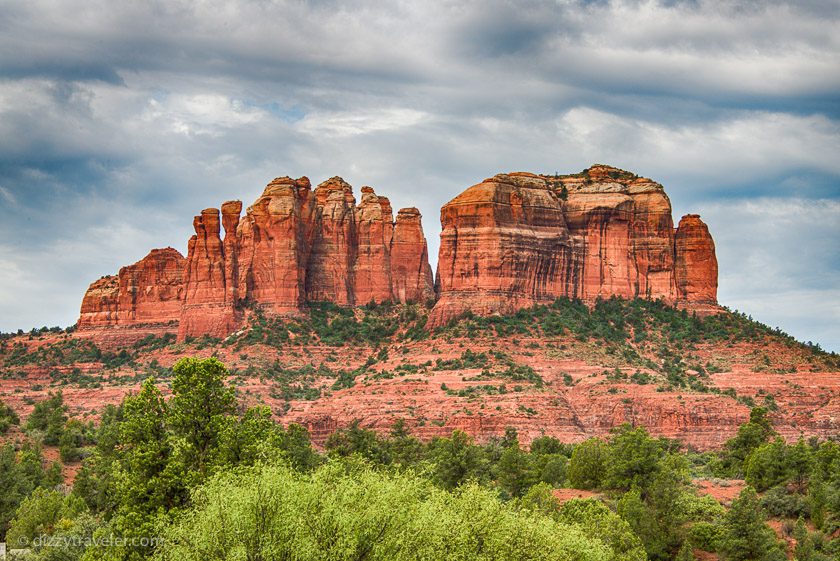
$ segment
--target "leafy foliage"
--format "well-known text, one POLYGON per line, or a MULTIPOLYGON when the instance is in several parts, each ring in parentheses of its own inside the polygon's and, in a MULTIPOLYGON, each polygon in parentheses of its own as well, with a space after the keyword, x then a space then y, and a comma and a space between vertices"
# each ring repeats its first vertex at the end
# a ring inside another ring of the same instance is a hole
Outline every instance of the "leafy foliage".
POLYGON ((58 445, 64 429, 64 425, 67 420, 67 406, 64 404, 63 395, 60 391, 54 394, 50 394, 49 398, 36 404, 26 423, 26 429, 29 431, 40 431, 43 435, 43 440, 45 444, 54 445, 58 445))
POLYGON ((514 509, 500 502, 491 492, 472 483, 453 495, 437 489, 425 480, 408 474, 386 475, 363 467, 354 469, 341 464, 331 464, 306 477, 284 468, 264 466, 215 478, 196 494, 194 507, 168 534, 168 546, 157 553, 160 560, 205 561, 228 559, 228 551, 244 559, 357 560, 381 560, 468 559, 493 561, 575 559, 582 561, 608 559, 608 548, 576 526, 557 522, 546 516, 514 509))

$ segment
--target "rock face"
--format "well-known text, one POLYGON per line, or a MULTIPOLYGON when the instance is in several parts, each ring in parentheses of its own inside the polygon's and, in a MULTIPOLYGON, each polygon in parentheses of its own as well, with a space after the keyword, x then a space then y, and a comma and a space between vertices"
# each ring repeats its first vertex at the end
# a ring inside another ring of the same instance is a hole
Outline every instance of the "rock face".
POLYGON ((116 276, 106 276, 92 283, 84 296, 78 325, 79 329, 154 324, 168 324, 180 320, 184 288, 184 274, 185 258, 174 248, 154 249, 146 257, 134 264, 122 268, 116 276))
POLYGON ((705 225, 694 214, 684 218, 676 232, 673 227, 670 202, 661 185, 616 168, 598 164, 579 174, 563 176, 543 176, 525 173, 500 174, 471 187, 444 206, 441 212, 442 231, 436 286, 439 298, 430 318, 430 325, 439 325, 468 310, 480 314, 505 313, 564 296, 586 300, 611 297, 662 299, 670 303, 697 302, 716 304, 717 268, 713 243, 705 225))
POLYGON ((272 181, 243 215, 239 200, 204 210, 194 220, 195 235, 189 240, 186 261, 175 249, 156 250, 136 264, 122 269, 117 277, 105 277, 92 284, 84 297, 79 325, 83 329, 144 324, 176 325, 179 339, 204 335, 223 337, 239 328, 254 309, 270 314, 295 314, 312 302, 326 301, 347 307, 388 301, 417 302, 438 298, 428 324, 435 327, 468 310, 478 314, 507 313, 564 296, 588 301, 610 297, 663 299, 669 303, 704 310, 716 310, 717 270, 714 242, 698 215, 686 215, 674 229, 670 201, 659 183, 613 167, 596 165, 579 174, 546 176, 527 173, 499 174, 467 189, 441 208, 442 229, 437 278, 434 285, 419 211, 415 208, 400 209, 395 220, 389 200, 363 186, 358 204, 350 185, 336 176, 313 188, 308 178, 281 177, 272 181))
POLYGON ((222 205, 222 223, 225 231, 224 242, 220 236, 220 219, 219 210, 213 208, 202 211, 201 215, 195 217, 193 223, 196 234, 188 241, 188 256, 185 273, 185 296, 180 316, 179 337, 184 338, 189 334, 205 334, 216 337, 224 336, 234 330, 238 322, 236 302, 237 288, 237 250, 236 231, 239 221, 242 205, 240 201, 229 201, 222 205))
POLYGON ((429 264, 427 243, 422 228, 420 211, 415 208, 404 208, 398 212, 394 228, 391 249, 392 292, 394 300, 402 303, 414 301, 419 302, 431 300, 434 296, 432 271, 429 264))
POLYGON ((433 281, 419 212, 415 208, 400 210, 395 223, 390 202, 368 186, 361 189, 361 202, 357 204, 350 185, 337 176, 326 181, 313 190, 308 179, 283 177, 273 180, 242 217, 242 202, 229 200, 218 209, 205 209, 193 221, 195 233, 189 240, 186 260, 174 249, 155 250, 141 262, 120 271, 119 277, 104 277, 91 285, 83 300, 79 328, 124 327, 142 323, 156 323, 176 326, 179 339, 198 336, 224 337, 239 328, 250 310, 257 308, 268 314, 295 314, 309 302, 327 301, 346 306, 393 301, 408 302, 426 300, 433 296, 433 281))
POLYGON ((254 204, 249 207, 239 225, 236 233, 238 257, 238 286, 237 301, 258 306, 267 312, 282 314, 296 312, 305 302, 306 271, 313 243, 315 201, 309 180, 305 177, 295 180, 288 177, 280 177, 271 182, 254 204))
POLYGON ((699 215, 689 214, 681 219, 675 236, 676 282, 678 297, 689 302, 717 304, 717 285, 718 269, 714 242, 705 223, 701 221, 699 215))

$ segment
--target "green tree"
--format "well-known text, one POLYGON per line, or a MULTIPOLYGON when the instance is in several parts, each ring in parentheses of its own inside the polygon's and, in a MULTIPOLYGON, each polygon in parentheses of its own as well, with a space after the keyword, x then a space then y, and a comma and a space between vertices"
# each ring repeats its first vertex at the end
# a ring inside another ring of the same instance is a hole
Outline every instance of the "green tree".
POLYGON ((760 561, 772 558, 777 552, 778 548, 773 530, 767 525, 755 490, 751 487, 746 487, 733 502, 724 519, 722 535, 720 541, 720 551, 727 561, 760 561))
POLYGON ((556 438, 549 436, 542 436, 532 440, 530 447, 530 453, 538 455, 561 454, 568 457, 571 454, 569 445, 563 444, 556 438))
POLYGON ((760 445, 751 452, 744 463, 744 472, 746 481, 758 491, 763 491, 787 481, 789 474, 788 447, 780 437, 772 442, 760 445))
POLYGON ((508 494, 513 497, 520 497, 538 480, 532 469, 529 455, 520 449, 518 443, 506 448, 502 454, 497 467, 497 475, 499 486, 508 494))
POLYGON ((394 464, 405 467, 411 466, 416 464, 423 458, 424 452, 424 445, 416 438, 409 434, 403 419, 397 419, 391 429, 388 440, 385 444, 387 449, 387 455, 394 464))
POLYGON ((25 561, 81 561, 95 532, 100 526, 99 521, 89 513, 83 512, 72 519, 62 518, 56 526, 52 535, 53 544, 45 543, 32 548, 27 556, 25 561), (56 547, 54 543, 62 543, 61 547, 56 547))
POLYGON ((227 417, 219 435, 219 443, 216 462, 222 467, 241 465, 252 465, 260 459, 265 459, 277 453, 279 448, 282 429, 272 420, 271 411, 266 405, 247 409, 240 419, 233 416, 227 417))
POLYGON ((554 516, 560 509, 561 505, 557 498, 553 495, 553 489, 549 484, 541 482, 531 486, 518 502, 521 508, 531 511, 554 516))
POLYGON ((168 414, 167 405, 153 378, 149 378, 143 384, 139 393, 125 397, 122 406, 122 419, 119 423, 119 443, 114 452, 114 458, 103 466, 112 471, 104 480, 114 495, 114 510, 107 526, 97 530, 100 537, 113 535, 125 540, 127 545, 115 547, 95 547, 86 551, 85 561, 138 561, 147 557, 153 550, 148 544, 136 544, 132 540, 158 535, 160 526, 186 502, 188 476, 183 470, 183 463, 175 461, 172 439, 166 425, 168 414))
POLYGON ((745 461, 754 450, 766 442, 776 434, 769 419, 765 408, 753 408, 750 414, 750 421, 740 426, 736 436, 725 443, 723 454, 723 467, 726 474, 732 476, 742 475, 745 461))
POLYGON ((348 561, 394 561, 447 560, 504 561, 573 559, 577 561, 604 561, 611 558, 609 549, 589 532, 575 525, 562 524, 542 514, 520 510, 499 501, 492 490, 468 484, 453 494, 434 487, 426 480, 405 472, 391 475, 367 469, 351 469, 335 461, 306 476, 278 467, 260 466, 214 477, 196 495, 195 506, 166 532, 167 547, 158 549, 155 557, 161 561, 219 561, 233 559, 278 559, 348 561))
POLYGON ((689 540, 686 540, 683 544, 675 557, 675 561, 694 561, 695 557, 693 551, 693 549, 689 540))
POLYGON ((659 468, 659 463, 663 456, 664 452, 661 442, 650 437, 648 431, 642 427, 633 428, 628 425, 623 425, 615 430, 609 444, 609 459, 603 484, 606 488, 627 490, 634 486, 646 489, 654 478, 659 468))
POLYGON ((116 472, 115 463, 122 451, 120 444, 120 438, 121 426, 124 419, 124 409, 123 404, 116 406, 109 404, 104 407, 100 417, 100 422, 95 434, 95 447, 84 459, 74 481, 73 493, 82 498, 91 510, 95 512, 102 512, 108 515, 112 514, 117 506, 116 480, 114 476, 116 472))
POLYGON ((567 476, 570 486, 577 489, 596 489, 601 486, 605 476, 608 452, 606 444, 602 440, 595 438, 591 438, 576 445, 570 459, 567 469, 567 476))
POLYGON ((814 546, 813 542, 810 538, 808 530, 802 517, 799 517, 794 528, 793 535, 796 542, 794 553, 794 558, 798 561, 810 561, 814 553, 814 546))
POLYGON ((33 411, 28 418, 26 424, 26 428, 29 432, 35 430, 43 433, 43 440, 45 444, 52 445, 58 445, 67 419, 67 407, 64 402, 62 392, 59 391, 54 394, 50 393, 47 399, 35 404, 33 411))
POLYGON ((330 455, 336 457, 348 457, 352 455, 356 455, 380 464, 386 465, 390 463, 387 447, 380 439, 375 431, 361 428, 359 420, 354 420, 348 428, 336 430, 328 437, 325 446, 330 455))
POLYGON ((313 448, 311 442, 311 437, 309 431, 304 427, 295 423, 291 423, 281 435, 280 440, 280 448, 283 456, 294 469, 301 471, 308 471, 313 469, 322 463, 323 459, 313 448))
POLYGON ((66 423, 58 442, 61 460, 66 463, 78 461, 82 456, 82 448, 85 443, 85 427, 81 422, 75 419, 71 419, 66 423))
POLYGON ((554 487, 562 487, 565 483, 568 460, 566 456, 561 454, 531 454, 531 465, 534 472, 535 478, 539 481, 547 483, 554 487))
POLYGON ((152 514, 161 509, 167 510, 181 504, 186 496, 182 475, 173 464, 173 447, 165 422, 167 415, 167 406, 152 377, 144 382, 140 392, 136 395, 126 397, 123 402, 124 418, 120 425, 120 451, 115 463, 115 485, 119 508, 123 512, 152 514))
POLYGON ((10 525, 7 535, 7 541, 20 547, 24 545, 30 546, 36 537, 53 535, 59 528, 61 524, 66 523, 86 510, 86 506, 82 500, 73 496, 66 496, 63 492, 38 488, 21 503, 10 525))
POLYGON ((608 545, 613 553, 611 558, 615 561, 645 561, 647 557, 643 544, 639 537, 632 529, 628 522, 608 508, 600 501, 593 499, 573 499, 563 504, 554 517, 558 521, 579 526, 608 545))
POLYGON ((671 541, 667 531, 661 526, 655 511, 642 499, 641 491, 635 487, 623 495, 617 504, 617 513, 625 520, 636 535, 641 539, 648 556, 652 560, 661 560, 670 559, 670 549, 671 541))
POLYGON ((4 434, 9 430, 11 426, 20 424, 20 419, 16 412, 9 406, 0 400, 0 434, 4 434))
POLYGON ((205 474, 219 441, 220 435, 227 422, 226 417, 235 414, 235 391, 224 384, 229 372, 217 358, 200 359, 196 358, 183 358, 173 366, 172 397, 170 401, 168 418, 174 434, 179 440, 180 458, 187 471, 194 471, 201 475, 205 474))
POLYGON ((481 480, 485 472, 486 464, 481 448, 474 445, 471 439, 466 433, 457 430, 452 433, 451 438, 439 438, 432 441, 429 446, 429 458, 433 463, 433 477, 436 483, 445 489, 454 489, 470 480, 481 480))
POLYGON ((813 453, 811 448, 801 436, 796 444, 788 448, 787 455, 788 470, 789 474, 800 489, 804 488, 807 481, 812 470, 813 460, 813 453))
POLYGON ((10 442, 0 446, 0 532, 0 542, 5 537, 8 526, 20 504, 33 490, 40 486, 48 483, 43 466, 43 460, 39 448, 25 447, 18 453, 10 442))

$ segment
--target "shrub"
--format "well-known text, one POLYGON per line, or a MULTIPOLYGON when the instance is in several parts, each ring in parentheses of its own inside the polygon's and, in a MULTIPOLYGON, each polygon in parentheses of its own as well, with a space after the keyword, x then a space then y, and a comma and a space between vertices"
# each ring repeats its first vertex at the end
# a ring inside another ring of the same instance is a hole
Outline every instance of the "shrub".
POLYGON ((226 559, 231 551, 243 559, 351 560, 388 561, 435 559, 471 559, 483 561, 575 559, 581 561, 606 559, 608 548, 576 526, 559 523, 547 516, 514 509, 498 501, 493 492, 471 484, 454 495, 434 488, 426 481, 410 474, 386 475, 363 468, 355 469, 335 462, 308 476, 300 476, 284 468, 264 466, 216 478, 194 495, 195 506, 167 531, 167 547, 157 551, 158 560, 211 561, 226 559))

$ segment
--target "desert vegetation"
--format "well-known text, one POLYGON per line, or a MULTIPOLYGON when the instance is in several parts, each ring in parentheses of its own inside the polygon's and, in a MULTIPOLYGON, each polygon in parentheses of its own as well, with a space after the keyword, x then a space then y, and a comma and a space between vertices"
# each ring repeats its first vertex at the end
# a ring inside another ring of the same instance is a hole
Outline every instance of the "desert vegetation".
MULTIPOLYGON (((305 427, 278 424, 266 407, 242 408, 225 366, 217 360, 184 358, 175 365, 168 399, 152 377, 117 406, 106 407, 97 426, 69 418, 60 392, 38 403, 23 426, 29 438, 17 448, 10 442, 0 449, 0 474, 4 490, 0 527, 8 543, 30 545, 29 559, 461 559, 685 559, 703 551, 729 559, 784 559, 790 541, 796 560, 834 559, 840 550, 840 446, 834 441, 801 440, 788 445, 775 432, 765 409, 758 408, 720 452, 692 453, 677 441, 652 437, 643 427, 619 426, 606 438, 567 444, 546 435, 524 444, 513 429, 482 444, 460 431, 424 443, 410 434, 403 422, 396 422, 388 434, 379 434, 356 423, 332 433, 321 450, 314 447, 305 427), (696 479, 719 481, 745 480, 745 488, 728 506, 697 492, 696 479), (42 446, 60 446, 62 461, 82 461, 72 485, 62 484, 60 464, 45 461, 42 446), (590 491, 588 498, 558 499, 555 489, 590 491), (105 536, 120 538, 121 546, 99 545, 105 536), (767 523, 768 517, 783 522, 780 536, 767 523)), ((469 355, 463 358, 484 366, 483 358, 469 355)))

